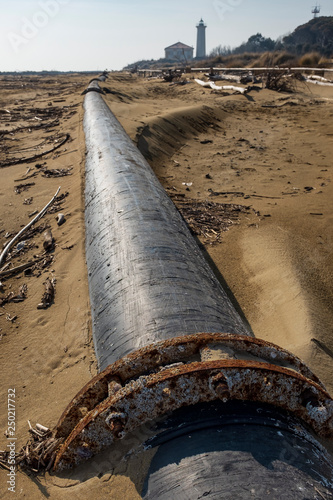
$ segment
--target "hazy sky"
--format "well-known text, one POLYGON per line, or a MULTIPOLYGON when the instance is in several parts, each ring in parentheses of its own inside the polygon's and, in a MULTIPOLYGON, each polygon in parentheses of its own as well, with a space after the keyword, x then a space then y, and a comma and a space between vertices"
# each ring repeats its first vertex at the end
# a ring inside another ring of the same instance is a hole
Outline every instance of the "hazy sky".
MULTIPOLYGON (((126 65, 140 59, 158 59, 164 56, 164 48, 179 41, 195 47, 196 41, 196 25, 202 16, 207 26, 207 52, 219 45, 236 46, 245 41, 253 34, 260 32, 267 37, 276 38, 294 30, 297 26, 306 22, 312 18, 311 10, 316 0, 278 0, 274 2, 266 0, 170 0, 164 1, 138 0, 0 0, 1 14, 0 18, 1 56, 0 71, 45 70, 67 70, 80 71, 87 70, 120 69, 126 65)), ((320 0, 321 15, 328 16, 333 15, 333 0, 320 0)))

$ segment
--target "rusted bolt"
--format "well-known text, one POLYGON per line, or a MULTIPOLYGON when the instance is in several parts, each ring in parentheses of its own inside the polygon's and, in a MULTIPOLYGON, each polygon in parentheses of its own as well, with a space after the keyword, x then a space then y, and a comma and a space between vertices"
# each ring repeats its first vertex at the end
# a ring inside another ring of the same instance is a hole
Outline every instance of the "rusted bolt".
POLYGON ((225 402, 230 398, 230 394, 227 383, 222 383, 217 384, 216 388, 215 386, 215 391, 218 397, 224 402, 225 402))
POLYGON ((216 394, 223 402, 227 402, 227 401, 230 397, 230 392, 229 390, 227 381, 225 377, 222 373, 219 373, 211 378, 211 385, 216 394))
POLYGON ((310 403, 312 407, 317 407, 321 406, 316 394, 314 394, 311 390, 307 389, 304 391, 303 391, 300 397, 301 399, 301 405, 304 407, 306 407, 308 403, 310 403))

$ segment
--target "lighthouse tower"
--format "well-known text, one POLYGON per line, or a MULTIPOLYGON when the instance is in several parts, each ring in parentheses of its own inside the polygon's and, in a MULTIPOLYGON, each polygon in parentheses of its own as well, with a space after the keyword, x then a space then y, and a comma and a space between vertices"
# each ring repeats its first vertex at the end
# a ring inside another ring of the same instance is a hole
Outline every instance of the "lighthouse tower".
POLYGON ((197 26, 197 41, 196 54, 196 58, 205 58, 206 56, 206 36, 205 29, 206 31, 206 26, 202 18, 197 26))

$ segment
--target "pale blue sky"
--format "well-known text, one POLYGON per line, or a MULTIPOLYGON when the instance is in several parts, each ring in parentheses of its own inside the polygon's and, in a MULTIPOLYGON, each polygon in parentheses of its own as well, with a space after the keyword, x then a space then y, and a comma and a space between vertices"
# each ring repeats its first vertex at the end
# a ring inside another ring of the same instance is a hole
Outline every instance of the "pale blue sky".
MULTIPOLYGON (((0 0, 0 34, 1 48, 0 71, 45 70, 71 70, 75 71, 113 69, 120 69, 126 65, 140 59, 157 59, 164 56, 164 47, 180 41, 195 47, 196 41, 196 25, 202 17, 207 25, 207 51, 221 44, 234 47, 245 41, 253 34, 260 32, 267 37, 276 38, 289 32, 312 18, 311 9, 315 4, 315 0, 281 0, 274 2, 263 0, 173 0, 163 1, 143 0, 138 2, 133 0, 0 0)), ((320 0, 321 15, 328 16, 333 15, 333 0, 320 0)))

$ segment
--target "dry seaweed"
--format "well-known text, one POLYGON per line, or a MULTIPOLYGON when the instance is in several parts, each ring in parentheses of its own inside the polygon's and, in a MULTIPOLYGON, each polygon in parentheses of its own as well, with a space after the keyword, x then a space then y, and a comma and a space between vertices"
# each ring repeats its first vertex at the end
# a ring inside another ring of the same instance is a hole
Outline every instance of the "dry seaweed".
POLYGON ((229 230, 230 227, 238 222, 241 213, 246 214, 250 213, 251 207, 235 204, 228 204, 214 203, 209 201, 181 200, 175 200, 175 204, 194 235, 203 237, 206 243, 213 244, 220 241, 222 233, 229 230))

